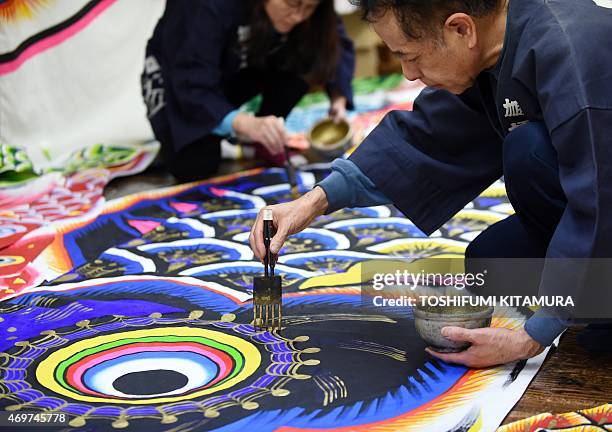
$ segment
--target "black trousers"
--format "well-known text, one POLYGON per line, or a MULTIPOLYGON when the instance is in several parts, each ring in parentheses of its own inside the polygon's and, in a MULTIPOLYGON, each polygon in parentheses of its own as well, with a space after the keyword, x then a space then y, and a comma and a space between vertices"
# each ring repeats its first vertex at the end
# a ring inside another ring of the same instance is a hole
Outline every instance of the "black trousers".
POLYGON ((503 165, 505 185, 508 197, 515 210, 515 214, 489 227, 472 241, 466 251, 466 258, 544 258, 548 245, 564 211, 567 201, 560 184, 556 152, 544 124, 537 122, 530 122, 512 131, 506 138, 503 145, 503 165))
MULTIPOLYGON (((257 95, 262 93, 262 102, 257 115, 262 116, 273 115, 279 117, 286 117, 309 89, 308 84, 300 77, 285 72, 261 71, 246 68, 225 82, 223 90, 229 101, 237 108, 257 95)), ((199 180, 214 176, 218 169, 221 161, 221 144, 222 137, 212 134, 207 135, 196 141, 185 146, 177 151, 169 136, 156 136, 162 147, 162 157, 167 168, 180 182, 185 182, 199 180)))

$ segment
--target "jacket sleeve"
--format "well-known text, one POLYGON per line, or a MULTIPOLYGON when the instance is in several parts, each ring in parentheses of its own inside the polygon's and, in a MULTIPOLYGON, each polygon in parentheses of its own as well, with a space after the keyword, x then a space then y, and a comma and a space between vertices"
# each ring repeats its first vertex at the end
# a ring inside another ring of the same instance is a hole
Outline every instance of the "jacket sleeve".
POLYGON ((445 91, 426 88, 416 100, 413 111, 391 111, 350 157, 363 173, 370 178, 380 192, 392 200, 396 207, 423 231, 429 234, 436 230, 488 186, 502 175, 502 139, 491 126, 482 108, 482 103, 475 87, 458 96, 445 91))
POLYGON ((166 62, 164 72, 164 78, 167 95, 167 117, 174 145, 178 149, 212 132, 214 128, 220 124, 226 115, 235 109, 222 92, 222 74, 221 63, 223 51, 230 38, 231 25, 229 25, 231 17, 227 16, 231 11, 225 11, 221 1, 208 1, 198 3, 199 7, 191 12, 194 16, 186 16, 178 23, 187 27, 182 29, 167 25, 163 42, 165 50, 176 50, 175 53, 165 53, 166 62))
POLYGON ((340 51, 335 75, 333 79, 326 84, 326 90, 329 96, 339 93, 347 99, 347 109, 354 109, 352 83, 355 70, 355 55, 354 44, 347 34, 343 23, 340 17, 337 17, 337 29, 340 40, 340 51))
POLYGON ((539 292, 540 296, 552 296, 571 297, 573 305, 567 304, 561 308, 556 308, 555 315, 563 319, 582 321, 610 317, 609 306, 612 302, 612 291, 609 287, 612 269, 607 258, 612 258, 612 141, 608 128, 612 121, 612 109, 585 108, 551 131, 552 142, 557 154, 559 169, 559 179, 567 200, 567 205, 549 244, 539 292))

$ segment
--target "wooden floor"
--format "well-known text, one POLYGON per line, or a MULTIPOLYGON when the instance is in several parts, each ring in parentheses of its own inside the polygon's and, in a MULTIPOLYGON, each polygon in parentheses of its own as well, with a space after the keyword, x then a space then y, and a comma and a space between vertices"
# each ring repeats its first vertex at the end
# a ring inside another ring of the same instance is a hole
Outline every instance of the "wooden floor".
MULTIPOLYGON (((527 391, 518 403, 505 419, 504 424, 544 412, 561 413, 588 408, 612 402, 612 353, 604 354, 587 353, 575 342, 578 330, 570 329, 562 337, 558 348, 551 350, 540 371, 530 385, 527 391)), ((128 194, 177 184, 174 178, 160 166, 151 168, 142 174, 130 177, 113 180, 106 188, 105 195, 107 199, 117 198, 128 194)), ((253 167, 242 163, 225 163, 220 170, 220 175, 253 167)), ((601 341, 609 345, 612 341, 601 341)))
MULTIPOLYGON (((542 367, 519 402, 505 419, 504 424, 543 412, 562 413, 596 406, 612 402, 612 353, 588 353, 575 342, 579 329, 570 329, 561 338, 560 345, 549 354, 542 367)), ((610 345, 612 341, 601 341, 610 345)))

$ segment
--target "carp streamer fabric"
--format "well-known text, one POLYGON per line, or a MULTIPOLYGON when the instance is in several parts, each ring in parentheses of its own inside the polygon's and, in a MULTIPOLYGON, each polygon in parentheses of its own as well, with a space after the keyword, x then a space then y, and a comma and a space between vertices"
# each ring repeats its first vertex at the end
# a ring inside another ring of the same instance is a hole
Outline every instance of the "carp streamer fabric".
MULTIPOLYGON (((310 229, 292 237, 281 252, 277 271, 284 277, 284 329, 279 332, 256 331, 250 324, 252 278, 263 271, 247 244, 249 229, 260 207, 289 199, 290 192, 283 169, 252 171, 207 182, 134 195, 107 203, 97 219, 59 223, 52 243, 39 256, 38 265, 47 267, 48 282, 6 295, 0 306, 0 410, 32 409, 68 413, 72 428, 150 430, 243 430, 247 425, 259 431, 296 430, 307 428, 347 430, 486 431, 496 427, 525 390, 544 357, 492 369, 474 370, 437 361, 423 351, 425 346, 416 333, 410 308, 364 308, 354 267, 358 264, 383 257, 461 256, 470 238, 489 224, 505 217, 509 209, 500 183, 494 185, 429 239, 391 207, 348 209, 317 219, 310 229)), ((326 171, 316 170, 299 174, 300 190, 308 190, 326 171)), ((518 318, 495 317, 494 325, 516 327, 522 323, 518 318)))
MULTIPOLYGON (((525 362, 479 370, 443 363, 425 354, 409 308, 380 308, 364 305, 360 293, 360 265, 383 258, 461 257, 469 241, 486 227, 513 212, 498 181, 429 238, 391 206, 343 210, 317 219, 310 228, 290 238, 281 252, 276 271, 284 277, 283 328, 280 332, 256 331, 252 326, 252 279, 264 270, 248 246, 248 232, 261 206, 289 200, 290 189, 283 169, 259 169, 209 181, 141 193, 105 203, 102 188, 113 176, 142 170, 155 153, 110 146, 100 146, 73 154, 62 170, 36 174, 25 156, 13 148, 3 147, 4 184, 0 184, 0 410, 27 410, 66 413, 70 424, 60 430, 205 431, 296 431, 305 429, 352 431, 494 431, 525 390, 547 353, 525 362)), ((356 99, 361 110, 351 118, 358 137, 366 134, 390 108, 410 109, 418 88, 401 86, 394 80, 372 82, 356 99)), ((303 131, 327 109, 316 96, 309 96, 286 122, 294 133, 295 148, 304 142, 303 131)), ((299 191, 306 192, 329 171, 316 164, 298 174, 299 191)), ((492 325, 516 328, 524 322, 520 314, 496 315, 492 325)))

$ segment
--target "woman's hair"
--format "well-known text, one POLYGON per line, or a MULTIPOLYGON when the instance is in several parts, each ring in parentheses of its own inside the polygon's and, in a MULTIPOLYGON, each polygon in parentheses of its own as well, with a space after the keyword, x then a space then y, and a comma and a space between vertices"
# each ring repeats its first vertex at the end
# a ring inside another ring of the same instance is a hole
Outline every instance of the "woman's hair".
MULTIPOLYGON (((283 55, 279 58, 281 70, 298 74, 311 84, 323 84, 334 76, 339 55, 340 42, 337 30, 337 18, 335 12, 333 0, 321 0, 313 14, 305 21, 293 28, 287 36, 286 44, 282 49, 283 55)), ((273 27, 264 8, 265 0, 248 0, 252 3, 250 26, 250 38, 246 41, 249 64, 257 68, 264 68, 268 60, 268 56, 278 41, 278 36, 273 27)))

